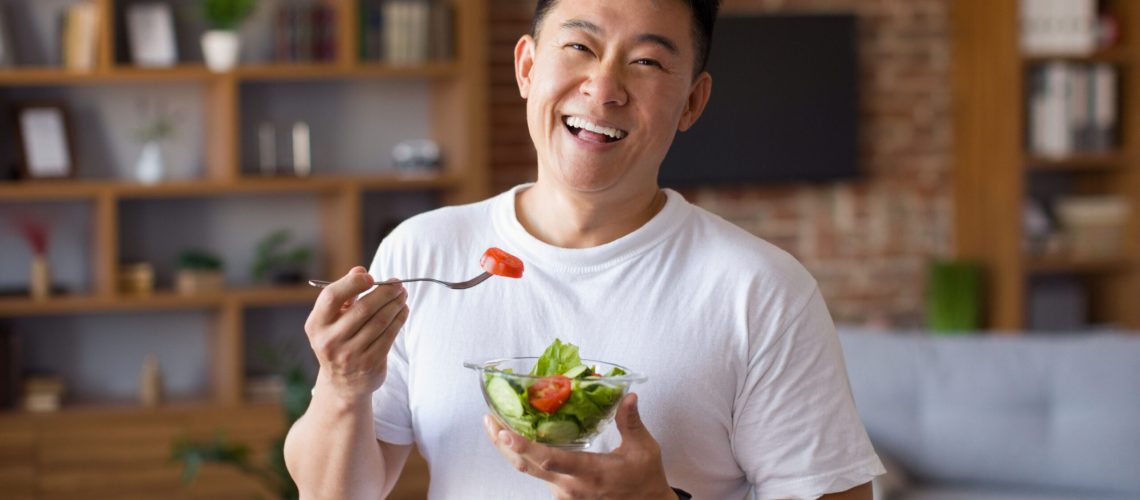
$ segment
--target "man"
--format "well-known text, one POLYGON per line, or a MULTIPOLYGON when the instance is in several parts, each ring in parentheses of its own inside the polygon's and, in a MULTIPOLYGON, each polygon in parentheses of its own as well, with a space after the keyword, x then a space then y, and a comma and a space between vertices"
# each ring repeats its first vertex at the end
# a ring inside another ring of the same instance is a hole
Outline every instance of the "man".
POLYGON ((431 498, 677 498, 688 493, 697 498, 870 498, 869 479, 883 471, 855 411, 835 330, 813 279, 792 257, 656 185, 657 171, 676 133, 694 125, 709 98, 712 79, 703 69, 718 2, 695 0, 547 0, 538 2, 533 33, 520 39, 515 51, 516 73, 539 163, 537 181, 477 204, 436 210, 406 221, 381 244, 369 273, 358 267, 322 293, 305 326, 321 366, 310 410, 290 431, 285 450, 289 468, 306 498, 380 498, 392 489, 414 442, 431 465, 431 498), (462 361, 537 354, 556 337, 580 346, 585 357, 617 362, 650 376, 620 403, 615 425, 599 436, 590 453, 554 449, 528 441, 488 419, 475 376, 462 368, 462 361), (374 284, 370 276, 465 278, 480 271, 473 263, 487 247, 500 246, 527 263, 522 280, 497 278, 461 293, 418 284, 381 286, 357 299, 374 284))

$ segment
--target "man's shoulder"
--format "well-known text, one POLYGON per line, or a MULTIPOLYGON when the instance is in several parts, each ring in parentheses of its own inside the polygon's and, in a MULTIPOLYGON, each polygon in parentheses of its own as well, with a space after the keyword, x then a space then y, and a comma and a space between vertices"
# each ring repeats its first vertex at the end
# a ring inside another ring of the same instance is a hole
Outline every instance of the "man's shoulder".
POLYGON ((765 275, 771 277, 780 277, 790 281, 804 281, 814 284, 814 280, 803 265, 787 251, 725 219, 703 208, 694 205, 687 231, 696 258, 702 258, 718 267, 729 269, 734 273, 744 276, 765 275))
POLYGON ((421 243, 437 239, 452 240, 463 233, 487 230, 491 223, 493 207, 496 197, 473 203, 436 208, 410 217, 399 224, 388 237, 394 240, 411 239, 421 243))

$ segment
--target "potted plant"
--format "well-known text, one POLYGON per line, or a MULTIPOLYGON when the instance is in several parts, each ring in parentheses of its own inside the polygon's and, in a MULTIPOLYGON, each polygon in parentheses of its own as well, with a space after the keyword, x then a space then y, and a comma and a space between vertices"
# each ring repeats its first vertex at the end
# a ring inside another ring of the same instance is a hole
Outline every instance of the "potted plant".
POLYGON ((165 109, 156 108, 152 114, 150 104, 142 101, 139 106, 140 114, 144 116, 143 123, 136 132, 136 137, 142 145, 142 149, 136 165, 136 176, 139 181, 148 184, 155 184, 161 180, 165 170, 162 152, 162 145, 164 141, 173 137, 176 131, 175 125, 177 118, 168 113, 165 109))
POLYGON ((229 71, 237 62, 240 51, 240 38, 237 32, 241 25, 252 12, 255 6, 255 0, 203 0, 203 7, 205 19, 210 28, 202 37, 201 43, 207 65, 212 71, 219 72, 229 71))
POLYGON ((269 234, 257 246, 255 261, 252 273, 255 281, 263 282, 268 281, 279 284, 292 284, 304 282, 305 269, 312 254, 309 248, 301 246, 287 247, 292 237, 290 231, 282 229, 269 234))
POLYGON ((220 258, 208 252, 194 249, 185 251, 181 254, 178 262, 177 289, 181 294, 195 294, 220 290, 224 287, 223 263, 220 258))

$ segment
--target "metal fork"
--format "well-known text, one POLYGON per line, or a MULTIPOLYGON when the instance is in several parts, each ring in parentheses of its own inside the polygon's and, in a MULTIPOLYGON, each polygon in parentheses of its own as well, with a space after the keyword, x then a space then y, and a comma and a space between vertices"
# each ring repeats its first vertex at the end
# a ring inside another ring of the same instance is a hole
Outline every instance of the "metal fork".
MULTIPOLYGON (((430 278, 421 278, 382 282, 377 282, 374 286, 402 283, 426 281, 442 285, 452 289, 461 290, 473 287, 481 283, 492 276, 490 272, 485 272, 473 278, 462 282, 448 282, 430 278)), ((318 280, 309 280, 308 284, 313 287, 324 288, 333 282, 318 280)))

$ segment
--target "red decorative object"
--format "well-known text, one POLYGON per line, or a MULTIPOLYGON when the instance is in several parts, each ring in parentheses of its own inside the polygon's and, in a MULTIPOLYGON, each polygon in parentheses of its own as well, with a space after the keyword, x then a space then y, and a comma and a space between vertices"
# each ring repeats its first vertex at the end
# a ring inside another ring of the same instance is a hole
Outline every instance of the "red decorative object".
POLYGON ((34 254, 38 256, 46 255, 47 251, 48 237, 48 229, 46 225, 32 220, 26 220, 17 224, 25 240, 34 254))

